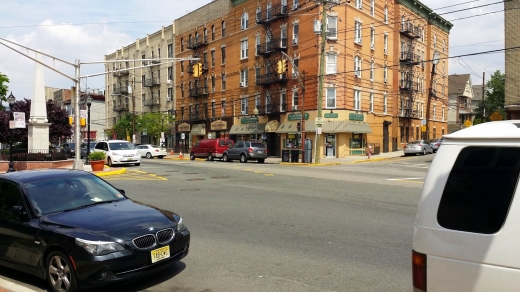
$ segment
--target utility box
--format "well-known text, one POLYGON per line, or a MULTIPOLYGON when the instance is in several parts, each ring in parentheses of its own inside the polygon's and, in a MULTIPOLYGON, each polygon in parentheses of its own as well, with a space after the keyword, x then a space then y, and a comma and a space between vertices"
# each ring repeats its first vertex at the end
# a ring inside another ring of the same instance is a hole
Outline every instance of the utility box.
POLYGON ((287 150, 283 149, 282 152, 282 162, 289 162, 290 160, 289 150, 287 150))
POLYGON ((304 143, 304 153, 305 163, 312 163, 312 151, 313 147, 312 140, 311 140, 307 138, 304 143))

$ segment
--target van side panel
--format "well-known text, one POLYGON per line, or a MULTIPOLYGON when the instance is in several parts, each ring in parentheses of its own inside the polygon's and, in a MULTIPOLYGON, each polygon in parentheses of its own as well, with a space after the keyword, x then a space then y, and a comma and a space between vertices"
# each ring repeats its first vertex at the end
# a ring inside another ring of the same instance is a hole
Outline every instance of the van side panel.
POLYGON ((467 262, 434 256, 427 256, 427 292, 458 292, 463 291, 484 292, 495 291, 508 292, 519 291, 520 287, 520 270, 516 269, 467 262))

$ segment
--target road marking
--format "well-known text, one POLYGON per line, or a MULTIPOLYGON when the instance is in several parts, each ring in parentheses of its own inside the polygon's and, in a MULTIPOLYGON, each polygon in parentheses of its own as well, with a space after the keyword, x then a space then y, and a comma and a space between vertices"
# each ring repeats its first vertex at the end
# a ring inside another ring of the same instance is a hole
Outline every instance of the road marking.
POLYGON ((397 179, 386 179, 391 181, 394 180, 412 180, 425 179, 423 178, 401 178, 397 179))
POLYGON ((164 177, 160 176, 158 176, 155 174, 147 173, 142 171, 136 170, 132 170, 124 174, 113 176, 108 176, 104 178, 107 180, 137 180, 142 181, 149 180, 147 181, 154 180, 160 180, 167 181, 168 179, 164 177))
POLYGON ((274 176, 274 174, 263 174, 266 176, 274 176))
POLYGON ((253 171, 258 174, 262 173, 262 171, 253 171))

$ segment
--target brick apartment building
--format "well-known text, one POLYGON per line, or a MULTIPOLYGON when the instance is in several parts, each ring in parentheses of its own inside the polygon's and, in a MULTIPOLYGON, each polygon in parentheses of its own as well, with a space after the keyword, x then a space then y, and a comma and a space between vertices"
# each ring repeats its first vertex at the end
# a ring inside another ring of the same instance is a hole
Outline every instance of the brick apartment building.
MULTIPOLYGON (((520 64, 520 51, 516 49, 505 51, 505 74, 506 78, 505 85, 505 108, 507 119, 520 119, 520 74, 518 71, 520 64)), ((504 8, 505 48, 520 47, 520 0, 512 0, 510 1, 504 1, 504 8)), ((486 115, 492 114, 491 112, 486 115)))
MULTIPOLYGON (((169 111, 176 116, 171 139, 177 147, 188 147, 205 137, 230 137, 235 140, 258 138, 266 144, 271 155, 280 155, 282 149, 299 146, 301 140, 298 124, 303 106, 306 137, 314 140, 316 136, 316 123, 319 85, 318 81, 321 46, 319 31, 323 4, 293 0, 256 1, 248 0, 216 0, 176 20, 173 25, 108 56, 107 60, 149 57, 166 49, 177 58, 200 58, 200 61, 178 61, 172 68, 162 65, 133 70, 127 75, 135 86, 132 96, 141 96, 141 108, 136 105, 136 110, 169 111), (135 80, 136 73, 143 80, 158 78, 156 98, 161 101, 148 106, 142 101, 150 100, 148 89, 135 80), (287 60, 287 54, 303 74, 305 94, 291 62, 287 61, 288 72, 278 73, 278 61, 287 60), (200 76, 197 71, 196 62, 201 64, 200 76), (171 83, 166 85, 166 69, 171 83)), ((430 110, 430 137, 439 136, 447 129, 445 115, 447 104, 447 73, 448 37, 451 25, 418 1, 398 0, 394 2, 376 0, 370 1, 353 0, 348 3, 327 3, 327 39, 325 43, 325 75, 322 104, 324 120, 322 131, 322 156, 342 157, 362 153, 367 143, 380 145, 380 151, 392 151, 401 148, 403 143, 420 137, 420 125, 425 116, 429 87, 433 88, 430 110), (434 51, 438 51, 441 60, 431 81, 431 61, 434 51)), ((117 77, 107 75, 107 93, 110 86, 118 88, 117 77)), ((111 112, 107 125, 117 121, 117 112, 111 112)), ((126 104, 114 97, 114 104, 126 104)))

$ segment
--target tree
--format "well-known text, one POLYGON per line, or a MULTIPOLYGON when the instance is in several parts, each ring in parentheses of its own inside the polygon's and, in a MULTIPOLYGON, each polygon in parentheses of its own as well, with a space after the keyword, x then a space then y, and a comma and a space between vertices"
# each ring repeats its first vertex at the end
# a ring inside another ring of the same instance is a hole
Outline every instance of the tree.
MULTIPOLYGON (((53 143, 57 143, 61 137, 70 137, 72 134, 72 128, 68 123, 68 115, 65 109, 62 109, 55 105, 52 101, 48 101, 46 107, 48 122, 51 123, 49 130, 49 142, 53 143)), ((9 143, 10 132, 9 131, 9 121, 11 118, 9 111, 4 110, 0 112, 0 142, 9 143)), ((13 111, 20 112, 25 112, 26 123, 28 123, 30 115, 31 100, 26 99, 22 100, 16 101, 13 107, 13 111)), ((28 128, 22 129, 13 129, 13 142, 22 142, 22 144, 27 145, 28 139, 28 128)))
POLYGON ((139 126, 140 130, 144 131, 145 129, 149 136, 153 137, 155 144, 159 144, 160 138, 160 134, 165 129, 169 128, 169 123, 174 121, 171 116, 164 113, 144 113, 140 120, 139 126))
POLYGON ((6 97, 7 97, 8 86, 5 84, 9 82, 9 80, 7 76, 1 73, 0 74, 0 100, 3 101, 7 101, 6 97))
MULTIPOLYGON (((132 113, 127 113, 122 117, 121 117, 115 125, 114 123, 113 130, 115 131, 117 139, 121 139, 126 140, 129 136, 131 141, 131 138, 132 132, 134 129, 137 133, 141 131, 141 116, 135 116, 134 118, 132 113)), ((112 132, 108 137, 112 137, 112 132)))
POLYGON ((505 105, 505 74, 501 73, 500 70, 496 70, 491 76, 490 80, 486 84, 487 89, 485 93, 485 98, 484 102, 485 110, 485 114, 486 118, 482 119, 483 115, 483 106, 482 101, 479 101, 475 110, 475 117, 485 122, 490 121, 489 116, 495 112, 499 112, 504 118, 506 116, 504 107, 505 105))

